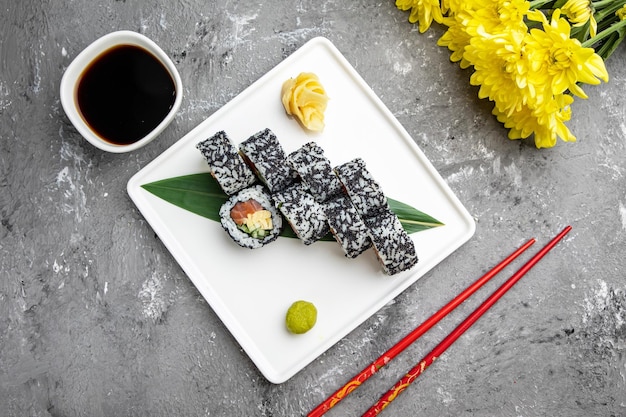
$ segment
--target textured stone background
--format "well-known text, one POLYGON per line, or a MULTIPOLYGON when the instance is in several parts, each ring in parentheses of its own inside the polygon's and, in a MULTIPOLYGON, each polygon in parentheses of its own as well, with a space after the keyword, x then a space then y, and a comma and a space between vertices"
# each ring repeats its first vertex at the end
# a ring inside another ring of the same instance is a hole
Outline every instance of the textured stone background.
MULTIPOLYGON (((170 1, 0 0, 0 415, 15 416, 292 416, 304 414, 501 258, 504 252, 533 236, 543 243, 569 223, 574 228, 565 240, 386 410, 388 415, 469 416, 626 416, 626 186, 626 52, 621 48, 607 63, 611 82, 586 89, 590 99, 575 101, 570 127, 579 142, 538 151, 530 141, 509 141, 503 128, 491 117, 489 104, 476 98, 476 89, 468 85, 469 73, 449 61, 449 53, 435 44, 443 29, 436 27, 421 35, 392 1, 266 0, 255 2, 179 0, 170 1), (475 237, 288 382, 276 386, 266 381, 177 265, 125 193, 128 179, 181 137, 315 35, 330 38, 406 128, 477 221, 475 237), (58 89, 63 70, 80 51, 99 36, 118 29, 136 30, 155 40, 174 59, 183 79, 185 99, 176 120, 155 142, 128 155, 102 153, 84 141, 68 121, 60 105, 58 89)), ((327 415, 360 415, 478 303, 470 301, 327 415)), ((483 298, 497 283, 478 294, 483 298)))

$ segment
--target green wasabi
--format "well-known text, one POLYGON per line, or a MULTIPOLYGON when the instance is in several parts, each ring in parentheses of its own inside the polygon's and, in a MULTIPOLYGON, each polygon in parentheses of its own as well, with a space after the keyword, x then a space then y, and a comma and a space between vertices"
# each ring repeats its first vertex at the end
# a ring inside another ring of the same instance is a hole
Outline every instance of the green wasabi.
POLYGON ((302 334, 307 332, 315 325, 317 317, 317 309, 313 304, 307 301, 300 300, 293 303, 289 308, 286 314, 286 326, 289 331, 295 334, 302 334))

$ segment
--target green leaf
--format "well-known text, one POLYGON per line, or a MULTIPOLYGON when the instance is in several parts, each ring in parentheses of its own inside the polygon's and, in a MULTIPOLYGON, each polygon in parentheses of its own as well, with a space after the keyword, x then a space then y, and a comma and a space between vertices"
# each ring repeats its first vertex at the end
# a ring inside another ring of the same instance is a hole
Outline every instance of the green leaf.
POLYGON ((387 199, 390 207, 398 217, 407 233, 413 233, 444 225, 443 223, 431 216, 416 209, 411 206, 388 197, 387 199))
POLYGON ((142 185, 141 187, 160 198, 179 207, 204 217, 220 222, 219 212, 220 208, 229 198, 222 190, 210 173, 202 173, 170 178, 142 185))
MULTIPOLYGON (((142 185, 141 187, 158 197, 181 208, 206 218, 220 222, 219 211, 221 206, 228 200, 228 196, 224 193, 219 185, 210 173, 200 173, 165 179, 142 185)), ((402 202, 388 198, 388 203, 390 207, 398 217, 407 233, 412 233, 444 225, 440 221, 402 202)), ((295 234, 290 227, 285 227, 280 236, 296 238, 295 234)), ((334 240, 332 236, 328 235, 321 240, 334 240)))

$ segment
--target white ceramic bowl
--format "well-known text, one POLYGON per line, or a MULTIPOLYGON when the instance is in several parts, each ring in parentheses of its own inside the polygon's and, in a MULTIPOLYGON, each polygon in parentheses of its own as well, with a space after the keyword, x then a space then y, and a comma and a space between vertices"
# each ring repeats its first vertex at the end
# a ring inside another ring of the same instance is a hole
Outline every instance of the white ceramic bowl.
POLYGON ((182 83, 179 73, 171 60, 158 45, 145 36, 135 32, 123 30, 110 33, 96 40, 82 51, 70 64, 63 75, 60 86, 60 97, 62 105, 69 119, 81 135, 95 146, 105 151, 116 153, 128 152, 139 148, 150 142, 163 131, 174 118, 182 102, 182 83), (142 138, 132 143, 119 145, 107 141, 94 132, 91 127, 87 124, 78 108, 76 91, 83 71, 97 58, 104 52, 119 45, 133 45, 141 47, 149 52, 159 60, 169 72, 174 82, 175 90, 175 100, 169 112, 156 127, 142 138))

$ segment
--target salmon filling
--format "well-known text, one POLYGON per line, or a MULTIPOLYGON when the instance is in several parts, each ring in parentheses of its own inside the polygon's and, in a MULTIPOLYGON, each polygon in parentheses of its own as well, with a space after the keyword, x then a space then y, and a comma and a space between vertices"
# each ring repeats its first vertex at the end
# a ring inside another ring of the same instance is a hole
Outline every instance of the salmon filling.
POLYGON ((231 218, 238 228, 252 237, 259 239, 266 237, 273 228, 271 212, 264 209, 260 203, 253 199, 249 199, 249 200, 236 203, 231 210, 230 213, 231 218))

